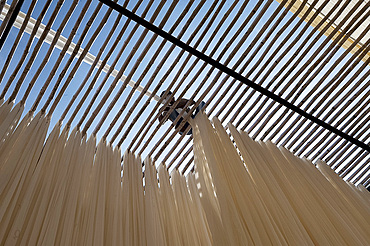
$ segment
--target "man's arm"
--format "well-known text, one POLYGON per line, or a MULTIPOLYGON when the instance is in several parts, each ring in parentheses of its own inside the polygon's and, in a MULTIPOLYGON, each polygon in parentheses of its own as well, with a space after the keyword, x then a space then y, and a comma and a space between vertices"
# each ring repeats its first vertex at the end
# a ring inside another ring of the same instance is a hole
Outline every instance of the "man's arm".
MULTIPOLYGON (((189 100, 187 99, 182 99, 184 98, 180 99, 179 103, 177 104, 176 108, 184 108, 186 104, 187 104, 189 100)), ((194 105, 195 104, 194 100, 191 100, 191 101, 190 105, 194 105)))
POLYGON ((164 117, 162 113, 161 113, 158 118, 159 121, 161 122, 164 117))

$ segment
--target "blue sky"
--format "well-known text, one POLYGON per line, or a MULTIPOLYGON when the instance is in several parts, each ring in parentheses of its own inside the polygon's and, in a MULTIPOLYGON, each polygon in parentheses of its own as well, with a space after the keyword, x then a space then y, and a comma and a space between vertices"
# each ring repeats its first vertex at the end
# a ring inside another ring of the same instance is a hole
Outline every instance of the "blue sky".
MULTIPOLYGON (((75 91, 85 76, 90 67, 87 63, 82 63, 62 98, 52 117, 51 128, 53 127, 60 117, 75 91)), ((54 49, 51 58, 37 81, 26 102, 25 114, 32 105, 38 93, 60 53, 60 50, 54 49)), ((262 26, 268 19, 278 5, 277 1, 273 1, 271 6, 261 20, 244 44, 228 65, 231 68, 240 56, 248 47, 248 46, 262 26)), ((101 45, 108 34, 117 15, 116 11, 113 11, 107 23, 101 31, 99 35, 89 51, 93 55, 97 54, 101 45)), ((112 120, 132 88, 128 87, 120 97, 112 111, 108 116, 98 134, 98 139, 104 134, 104 130, 108 127, 112 120)), ((151 46, 144 59, 133 76, 134 81, 138 80, 148 61, 150 60, 162 39, 157 37, 156 42, 151 46)), ((2 67, 9 51, 19 30, 13 27, 6 42, 0 53, 0 67, 2 67)), ((149 89, 151 92, 175 59, 180 50, 177 47, 167 60, 163 67, 159 72, 149 89)), ((189 27, 182 38, 182 41, 186 42, 199 22, 201 16, 203 16, 210 7, 212 2, 207 1, 202 8, 199 14, 189 27)), ((131 51, 144 28, 140 27, 120 58, 116 68, 119 69, 131 51)), ((76 19, 85 2, 80 0, 74 12, 67 25, 62 32, 62 36, 68 37, 76 19)), ((223 26, 217 33, 209 48, 205 53, 209 54, 227 26, 228 21, 232 19, 242 4, 239 2, 223 26)), ((211 29, 205 36, 197 49, 202 50, 211 33, 217 31, 213 29, 221 19, 223 14, 232 1, 226 1, 225 5, 222 9, 211 29)), ((78 40, 82 31, 98 1, 94 0, 87 12, 73 40, 75 44, 78 40)), ((81 46, 85 47, 93 32, 106 12, 107 7, 103 6, 81 46)), ((168 31, 185 5, 185 1, 180 1, 164 27, 164 30, 168 31)), ((103 115, 106 107, 111 101, 122 83, 119 83, 89 129, 88 134, 89 136, 94 129, 96 124, 103 115)), ((56 31, 69 8, 71 1, 66 1, 51 28, 56 31)), ((38 56, 32 68, 37 68, 49 48, 49 44, 43 43, 38 56)), ((174 78, 176 73, 186 56, 185 54, 159 91, 164 90, 174 78)), ((16 99, 16 102, 20 100, 29 82, 33 76, 35 69, 31 69, 16 99)), ((208 65, 196 82, 185 95, 186 99, 192 95, 198 85, 198 81, 204 78, 210 67, 208 65)), ((140 93, 135 92, 133 98, 111 133, 108 137, 108 141, 117 128, 119 124, 140 93)), ((124 73, 127 75, 144 48, 145 45, 141 45, 129 64, 124 73)), ((240 18, 223 42, 221 46, 225 45, 243 22, 243 18, 240 18)), ((105 57, 109 47, 113 43, 126 19, 123 17, 121 21, 101 59, 105 57)), ((124 143, 121 147, 127 146, 141 126, 138 122, 134 127, 124 143)), ((59 67, 58 71, 52 81, 53 86, 70 55, 66 55, 59 67)), ((15 67, 22 53, 22 49, 18 48, 9 68, 15 67)), ((33 18, 37 18, 45 1, 39 1, 32 15, 33 18)), ((164 10, 167 10, 171 2, 167 2, 154 23, 157 27, 164 14, 164 10)), ((42 23, 46 24, 55 6, 57 1, 53 1, 42 23)), ((157 66, 153 65, 150 70, 141 83, 144 86, 150 79, 152 73, 157 66)), ((275 44, 267 56, 260 64, 264 64, 271 53, 282 41, 284 37, 284 33, 275 44)), ((128 121, 129 124, 145 101, 147 97, 145 95, 128 121)), ((118 47, 122 45, 128 34, 135 24, 131 22, 120 42, 118 47)), ((158 63, 164 55, 170 45, 168 41, 155 62, 158 63)), ((242 99, 226 118, 227 122, 247 96, 245 94, 242 99)), ((189 75, 186 82, 190 81, 200 67, 202 63, 198 63, 195 68, 189 75)), ((145 120, 145 116, 150 113, 156 102, 152 101, 140 121, 145 120)), ((38 110, 42 107, 51 90, 52 86, 49 86, 40 104, 38 110)), ((167 122, 156 135, 156 139, 163 135, 170 123, 167 122)), ((24 33, 19 47, 24 47, 28 41, 29 35, 24 33)), ((236 40, 223 57, 220 62, 224 63, 230 52, 236 44, 238 40, 236 40)), ((87 104, 85 103, 71 126, 74 126, 80 118, 87 104)), ((244 12, 242 17, 246 17, 254 6, 255 3, 248 5, 244 12)), ((117 48, 108 60, 108 64, 112 64, 118 52, 119 48, 117 48)), ((190 44, 193 47, 204 29, 205 24, 190 44)), ((147 16, 151 16, 158 5, 159 1, 155 1, 147 16)), ((220 105, 224 104, 236 86, 235 84, 230 91, 221 102, 220 105)), ((143 155, 144 158, 157 141, 152 141, 143 155)), ((111 76, 102 90, 106 91, 114 79, 111 76)), ((188 19, 190 15, 199 1, 195 1, 192 7, 184 19, 188 19)), ((265 86, 271 81, 276 70, 275 70, 262 85, 265 86)), ((259 52, 256 57, 248 67, 246 71, 252 68, 261 52, 259 52)), ((25 1, 22 11, 26 12, 31 1, 25 1)), ((140 16, 146 4, 142 4, 136 12, 140 16)), ((174 31, 174 36, 178 35, 184 22, 174 31)), ((209 79, 196 98, 200 95, 212 80, 209 79)), ((245 111, 249 106, 258 95, 257 92, 249 103, 246 104, 245 111)), ((300 96, 298 100, 299 102, 310 89, 310 86, 300 96)), ((94 104, 93 109, 99 103, 103 95, 100 93, 98 99, 94 104)), ((105 76, 105 74, 100 76, 95 86, 99 85, 105 76)), ((143 43, 144 44, 153 36, 150 32, 146 37, 143 43)), ((259 65, 258 69, 252 73, 251 78, 253 78, 262 66, 259 65)), ((30 52, 31 53, 38 39, 34 39, 30 52)), ((12 69, 8 69, 5 79, 10 76, 12 69)), ((0 84, 0 91, 2 91, 5 84, 4 80, 0 84)), ((290 11, 284 19, 284 21, 291 17, 292 13, 290 11)), ((76 58, 66 74, 68 75, 76 61, 76 58)), ((130 2, 128 6, 130 10, 133 8, 134 2, 130 2)), ((6 96, 7 99, 14 88, 11 87, 6 96)), ((213 57, 216 58, 221 50, 219 48, 213 57)), ((88 103, 94 93, 90 93, 87 101, 88 103)), ((298 47, 303 40, 302 38, 294 47, 298 47)), ((242 34, 250 27, 248 25, 243 29, 242 34)), ((76 106, 81 96, 80 95, 72 108, 76 106)), ((71 109, 66 118, 67 120, 73 111, 71 109)), ((286 57, 290 57, 294 51, 293 49, 286 57)), ((90 81, 97 71, 96 68, 89 81, 90 81)), ((338 54, 344 53, 344 49, 339 50, 338 54)), ((210 77, 213 78, 217 72, 213 72, 210 77)), ((223 88, 226 88, 227 84, 231 82, 230 78, 223 88)), ((274 31, 273 36, 278 31, 280 26, 274 31)), ((254 112, 250 112, 246 118, 250 117, 254 112)), ((192 57, 189 62, 193 62, 196 58, 192 57)), ((186 66, 185 72, 189 68, 191 63, 186 66)), ((185 88, 186 83, 181 87, 180 91, 185 88)), ((216 113, 221 106, 217 106, 215 113, 216 113)), ((298 20, 297 18, 291 26, 293 26, 298 20)), ((351 56, 347 56, 343 63, 350 57, 351 56)), ((288 60, 284 59, 281 63, 282 64, 288 60)), ((240 113, 236 120, 244 113, 240 113)), ((325 70, 318 75, 323 75, 325 70)), ((62 82, 63 83, 67 77, 66 75, 62 82)), ((244 90, 239 90, 238 95, 244 90)), ((287 33, 292 29, 288 29, 285 33, 287 33)), ((213 89, 208 95, 212 95, 213 89)), ((310 84, 311 88, 315 83, 310 84)), ((282 53, 280 51, 276 57, 282 53)), ((267 103, 263 108, 267 108, 267 103)), ((118 2, 122 4, 123 0, 118 2)), ((258 43, 252 51, 258 46, 258 43)), ((263 109, 257 116, 263 112, 263 109)), ((149 21, 149 17, 145 18, 149 21)), ((311 51, 315 50, 315 46, 311 51)), ((278 81, 274 81, 274 85, 278 81)), ((287 96, 286 92, 283 96, 287 96)), ((293 121, 293 117, 289 122, 293 121)), ((223 114, 219 116, 222 118, 223 114)))

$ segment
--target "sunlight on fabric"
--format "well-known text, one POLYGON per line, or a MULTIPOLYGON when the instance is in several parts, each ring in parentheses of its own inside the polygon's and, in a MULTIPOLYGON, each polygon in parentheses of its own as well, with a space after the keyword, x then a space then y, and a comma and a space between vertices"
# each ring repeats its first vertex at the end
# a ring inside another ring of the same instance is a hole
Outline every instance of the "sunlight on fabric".
POLYGON ((141 158, 126 150, 123 160, 123 175, 121 176, 121 150, 102 141, 97 144, 94 137, 87 138, 75 129, 70 132, 57 124, 47 137, 47 131, 50 119, 40 113, 36 115, 26 115, 14 130, 14 122, 19 121, 19 108, 11 109, 6 103, 0 107, 1 120, 0 171, 0 245, 247 245, 367 245, 370 241, 368 232, 370 211, 369 203, 370 197, 366 189, 348 184, 340 178, 324 163, 318 163, 317 168, 306 159, 300 159, 283 148, 278 148, 270 142, 256 142, 229 124, 233 142, 217 118, 213 118, 213 126, 204 114, 199 114, 192 123, 194 131, 195 172, 185 177, 177 171, 169 173, 162 163, 156 168, 149 156, 144 162, 144 180, 141 158))

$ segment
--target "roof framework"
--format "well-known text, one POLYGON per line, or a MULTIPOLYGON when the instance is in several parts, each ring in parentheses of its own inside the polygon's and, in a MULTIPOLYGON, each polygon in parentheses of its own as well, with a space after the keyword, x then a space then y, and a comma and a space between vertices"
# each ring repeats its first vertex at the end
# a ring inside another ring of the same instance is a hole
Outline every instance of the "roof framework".
MULTIPOLYGON (((193 169, 191 136, 178 134, 176 129, 167 121, 158 122, 158 117, 161 112, 162 99, 157 96, 162 91, 171 90, 176 99, 184 97, 196 100, 196 105, 203 101, 207 104, 205 111, 209 117, 217 116, 224 125, 231 122, 257 140, 271 140, 276 144, 285 146, 297 155, 316 161, 321 158, 343 178, 357 184, 370 185, 370 157, 369 152, 304 118, 256 91, 230 76, 105 6, 97 0, 82 2, 61 2, 33 1, 24 6, 25 12, 19 14, 14 26, 18 25, 14 37, 10 36, 0 54, 3 59, 0 84, 1 99, 14 100, 29 105, 32 112, 41 110, 60 122, 64 120, 67 127, 77 127, 85 134, 93 134, 123 149, 128 148, 141 155, 150 155, 158 162, 163 161, 169 169, 178 168, 185 174, 193 169)), ((261 0, 257 1, 191 1, 186 4, 176 1, 123 2, 119 4, 192 47, 312 115, 368 145, 370 132, 369 73, 369 36, 370 10, 368 1, 283 1, 261 0)), ((1 33, 6 26, 7 18, 18 1, 7 4, 1 0, 1 33)))

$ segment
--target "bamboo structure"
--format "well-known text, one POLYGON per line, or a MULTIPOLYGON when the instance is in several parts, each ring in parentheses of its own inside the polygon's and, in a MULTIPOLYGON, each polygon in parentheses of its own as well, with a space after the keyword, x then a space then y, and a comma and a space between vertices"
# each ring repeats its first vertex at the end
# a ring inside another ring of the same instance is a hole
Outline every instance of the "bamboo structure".
MULTIPOLYGON (((331 10, 331 7, 338 1, 331 1, 331 4, 329 5, 324 9, 319 11, 320 13, 320 17, 314 22, 311 25, 315 27, 320 21, 323 16, 327 16, 329 11, 331 10)), ((356 33, 350 38, 346 39, 345 44, 344 42, 343 47, 347 49, 348 47, 354 43, 353 40, 357 38, 358 33, 356 33)), ((333 30, 335 27, 336 23, 333 24, 335 25, 331 24, 330 25, 329 29, 325 32, 325 35, 329 35, 333 30)), ((352 1, 350 4, 348 9, 351 9, 354 5, 358 3, 360 1, 352 1)), ((363 45, 363 42, 359 43, 357 43, 357 47, 352 51, 353 53, 363 45)), ((293 10, 294 13, 298 7, 298 3, 296 3, 292 10, 293 10)), ((366 28, 366 23, 362 23, 362 30, 365 26, 366 28)), ((364 61, 365 61, 369 55, 368 53, 364 59, 364 61)), ((303 18, 301 13, 298 17, 303 18)), ((369 36, 367 35, 366 39, 363 40, 367 41, 366 40, 369 36)), ((363 5, 367 2, 362 2, 363 5)), ((313 10, 310 14, 311 15, 313 14, 313 10)), ((282 0, 278 0, 279 3, 282 0)))
MULTIPOLYGON (((18 2, 19 1, 12 1, 12 3, 9 8, 7 14, 3 20, 1 25, 0 26, 0 36, 2 36, 7 24, 9 21, 15 9, 18 2)), ((4 6, 6 1, 2 1, 0 5, 1 6, 1 10, 4 6)))
MULTIPOLYGON (((247 85, 161 36, 97 0, 81 1, 34 1, 25 1, 23 8, 28 10, 19 13, 10 34, 0 52, 0 128, 0 150, 5 151, 5 143, 20 133, 15 130, 22 124, 26 125, 35 117, 46 117, 43 124, 50 125, 47 136, 51 136, 53 127, 60 127, 65 135, 75 134, 87 139, 92 138, 143 157, 149 156, 162 169, 170 171, 175 170, 184 175, 191 175, 195 171, 193 118, 198 111, 204 112, 209 118, 218 117, 229 135, 236 130, 227 126, 228 121, 239 130, 246 131, 253 140, 270 141, 289 150, 298 157, 307 158, 316 164, 323 161, 343 179, 366 188, 370 185, 370 152, 317 124, 247 85), (183 111, 177 108, 182 99, 188 99, 183 111), (172 93, 169 100, 159 94, 167 95, 170 90, 172 93), (169 119, 176 109, 177 117, 169 119), (204 105, 200 111, 198 105, 204 105)), ((113 1, 189 46, 318 119, 369 146, 369 99, 370 1, 288 0, 230 1, 226 0, 190 1, 185 4, 180 1, 138 1, 113 1)), ((0 1, 0 35, 4 31, 18 1, 0 1)))

